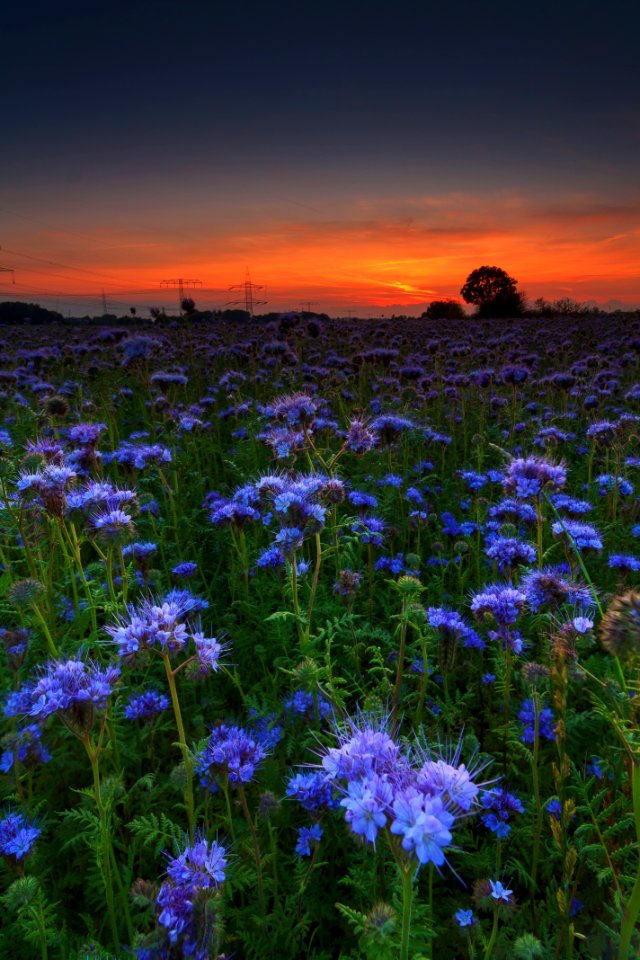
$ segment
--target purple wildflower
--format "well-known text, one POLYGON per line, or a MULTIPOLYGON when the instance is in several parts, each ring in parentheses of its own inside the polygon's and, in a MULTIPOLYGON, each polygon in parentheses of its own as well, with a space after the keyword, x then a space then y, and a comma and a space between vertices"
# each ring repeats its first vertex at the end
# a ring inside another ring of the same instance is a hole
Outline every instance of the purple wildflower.
POLYGON ((0 854, 11 858, 16 861, 29 855, 37 839, 41 833, 41 829, 33 821, 29 821, 23 813, 6 810, 0 822, 0 854))
POLYGON ((264 760, 266 754, 262 745, 241 727, 231 725, 221 724, 213 729, 205 747, 198 756, 196 762, 196 770, 205 788, 213 791, 217 790, 216 779, 225 776, 232 785, 240 785, 251 781, 259 764, 264 760))
POLYGON ((312 844, 319 843, 323 835, 323 829, 318 822, 309 827, 302 827, 298 829, 298 839, 295 847, 295 851, 300 857, 310 856, 311 852, 312 844))

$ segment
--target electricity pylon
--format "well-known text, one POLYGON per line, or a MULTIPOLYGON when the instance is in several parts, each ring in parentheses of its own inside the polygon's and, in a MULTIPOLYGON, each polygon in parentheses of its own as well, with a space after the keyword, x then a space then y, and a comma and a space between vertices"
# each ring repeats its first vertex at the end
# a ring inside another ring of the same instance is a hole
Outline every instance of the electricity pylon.
POLYGON ((249 272, 248 266, 246 269, 246 279, 243 283, 230 286, 229 290, 241 289, 244 290, 244 298, 234 301, 227 302, 227 305, 239 305, 244 304, 246 312, 252 317, 254 306, 266 304, 267 300, 262 300, 254 299, 253 294, 253 290, 263 289, 263 285, 259 285, 251 282, 249 272))
POLYGON ((202 281, 195 279, 187 279, 179 277, 179 278, 164 280, 160 282, 160 287, 173 287, 178 289, 178 301, 180 314, 182 314, 182 305, 184 298, 184 288, 202 286, 202 281))

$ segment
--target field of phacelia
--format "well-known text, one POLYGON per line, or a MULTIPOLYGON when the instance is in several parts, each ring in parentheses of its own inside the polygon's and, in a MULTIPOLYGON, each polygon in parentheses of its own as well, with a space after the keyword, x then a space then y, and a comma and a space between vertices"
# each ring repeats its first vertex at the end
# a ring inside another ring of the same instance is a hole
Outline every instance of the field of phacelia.
POLYGON ((640 902, 640 499, 640 320, 498 322, 322 322, 286 316, 273 324, 2 328, 0 439, 2 738, 0 746, 0 958, 196 958, 519 960, 638 957, 640 902))

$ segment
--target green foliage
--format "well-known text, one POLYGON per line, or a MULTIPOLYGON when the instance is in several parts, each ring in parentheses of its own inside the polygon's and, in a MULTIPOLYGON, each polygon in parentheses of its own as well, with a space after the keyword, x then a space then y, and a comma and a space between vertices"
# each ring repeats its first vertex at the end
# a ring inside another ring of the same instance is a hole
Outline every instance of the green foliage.
MULTIPOLYGON (((48 902, 37 879, 31 876, 24 876, 13 882, 0 898, 0 903, 10 919, 12 929, 26 945, 38 949, 41 955, 46 955, 46 946, 55 944, 59 939, 56 927, 57 919, 55 907, 48 902)), ((29 954, 34 956, 35 952, 29 954)))

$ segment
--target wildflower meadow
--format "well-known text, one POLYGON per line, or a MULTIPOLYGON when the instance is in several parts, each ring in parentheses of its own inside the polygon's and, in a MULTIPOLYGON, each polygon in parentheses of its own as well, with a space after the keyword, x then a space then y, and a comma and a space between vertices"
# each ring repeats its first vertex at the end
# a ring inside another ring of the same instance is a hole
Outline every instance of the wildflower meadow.
POLYGON ((237 323, 195 321, 0 327, 0 661, 0 958, 61 958, 361 960, 632 960, 640 955, 640 498, 640 319, 608 318, 329 321, 286 315, 278 321, 237 323))

